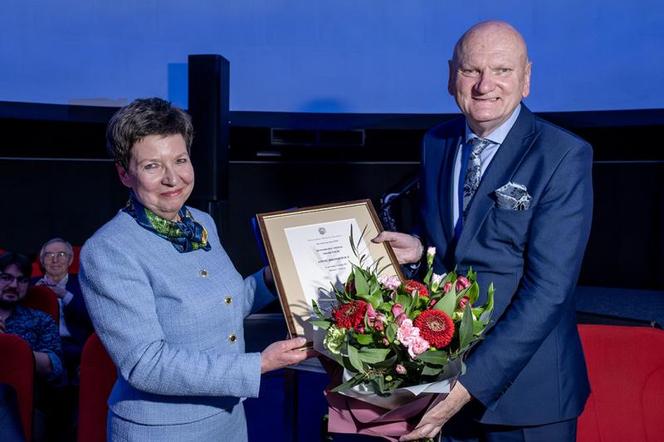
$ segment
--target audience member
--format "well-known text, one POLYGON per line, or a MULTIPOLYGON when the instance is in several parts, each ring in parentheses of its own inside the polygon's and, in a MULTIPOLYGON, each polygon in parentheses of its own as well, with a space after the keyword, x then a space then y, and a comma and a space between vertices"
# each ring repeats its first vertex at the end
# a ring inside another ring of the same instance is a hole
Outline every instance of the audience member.
MULTIPOLYGON (((37 378, 35 406, 49 403, 48 391, 41 388, 42 380, 48 385, 59 385, 63 377, 64 369, 60 358, 61 352, 61 344, 57 327, 53 319, 47 313, 22 306, 18 303, 25 297, 29 285, 31 272, 31 262, 27 257, 14 253, 8 252, 0 256, 0 333, 14 334, 25 340, 33 350, 37 378)), ((16 429, 21 428, 16 409, 16 403, 13 391, 7 385, 0 385, 0 420, 2 424, 2 434, 3 440, 22 440, 22 434, 16 429)))
POLYGON ((63 373, 63 365, 60 358, 61 352, 61 343, 56 325, 52 318, 44 312, 19 305, 20 300, 25 297, 30 280, 31 268, 31 262, 24 256, 9 252, 0 257, 0 333, 11 333, 19 336, 31 345, 35 358, 35 365, 37 374, 50 382, 56 383, 60 380, 63 373))
POLYGON ((56 293, 60 310, 59 335, 61 336, 64 363, 70 382, 78 385, 78 369, 83 345, 93 330, 81 292, 77 275, 68 273, 74 258, 72 244, 61 238, 53 238, 46 242, 42 247, 39 255, 41 264, 44 270, 44 276, 36 282, 36 285, 45 285, 56 293))

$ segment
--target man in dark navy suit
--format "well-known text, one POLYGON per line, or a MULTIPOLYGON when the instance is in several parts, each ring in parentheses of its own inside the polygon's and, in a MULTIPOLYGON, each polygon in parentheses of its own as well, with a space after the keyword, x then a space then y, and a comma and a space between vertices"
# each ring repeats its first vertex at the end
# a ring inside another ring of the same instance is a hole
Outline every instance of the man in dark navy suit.
POLYGON ((467 369, 446 399, 425 414, 415 430, 400 440, 434 437, 442 429, 443 440, 534 441, 575 441, 576 421, 583 408, 590 389, 576 324, 574 290, 590 229, 592 209, 592 148, 585 141, 533 115, 520 101, 529 95, 531 66, 523 37, 507 22, 482 22, 469 29, 456 44, 450 66, 449 88, 464 116, 431 129, 424 138, 421 177, 421 238, 396 232, 384 232, 373 241, 390 241, 401 264, 418 263, 426 246, 436 246, 438 274, 455 269, 464 274, 471 266, 478 274, 478 282, 485 291, 491 281, 495 286, 495 307, 489 331, 466 359, 467 369))

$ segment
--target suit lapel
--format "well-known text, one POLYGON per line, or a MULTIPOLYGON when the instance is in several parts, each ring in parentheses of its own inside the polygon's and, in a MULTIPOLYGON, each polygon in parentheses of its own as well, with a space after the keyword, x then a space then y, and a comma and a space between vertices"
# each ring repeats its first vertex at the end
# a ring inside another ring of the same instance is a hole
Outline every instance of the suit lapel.
POLYGON ((454 226, 452 222, 453 216, 453 206, 456 200, 452 194, 453 192, 454 168, 456 152, 463 135, 459 133, 444 140, 444 148, 438 183, 439 205, 440 216, 442 223, 444 235, 448 244, 452 243, 454 235, 454 226))
POLYGON ((476 236, 488 213, 495 203, 493 192, 498 188, 510 181, 522 160, 534 141, 534 116, 523 104, 516 122, 503 142, 482 177, 480 184, 468 210, 464 225, 455 250, 455 263, 461 262, 470 243, 476 236))

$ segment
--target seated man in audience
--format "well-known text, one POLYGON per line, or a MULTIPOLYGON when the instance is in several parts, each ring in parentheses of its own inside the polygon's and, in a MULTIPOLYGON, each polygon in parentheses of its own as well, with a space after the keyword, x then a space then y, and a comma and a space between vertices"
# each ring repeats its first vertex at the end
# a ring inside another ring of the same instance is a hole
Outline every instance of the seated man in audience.
POLYGON ((60 312, 59 332, 61 339, 65 366, 70 382, 78 384, 78 370, 83 346, 93 330, 81 292, 77 274, 69 274, 69 270, 73 260, 73 249, 70 243, 60 238, 53 238, 43 245, 40 252, 40 261, 45 273, 43 277, 37 281, 35 285, 45 285, 55 292, 58 297, 60 312))
POLYGON ((0 333, 9 333, 17 335, 26 341, 31 347, 34 352, 36 372, 39 377, 53 383, 57 383, 61 380, 63 373, 63 365, 60 358, 61 354, 61 343, 57 327, 51 316, 44 312, 19 305, 19 301, 26 295, 30 280, 31 264, 27 257, 9 252, 0 256, 0 333))
MULTIPOLYGON (((33 351, 37 378, 35 407, 42 408, 43 401, 48 401, 47 397, 40 396, 49 394, 41 387, 43 381, 52 385, 58 385, 62 382, 64 370, 60 357, 61 353, 61 344, 57 326, 51 316, 44 312, 22 306, 18 303, 25 297, 29 285, 32 266, 28 257, 8 252, 0 255, 0 334, 14 334, 25 340, 30 346, 33 351)), ((23 440, 14 393, 7 385, 0 385, 0 422, 2 429, 2 441, 19 441, 23 440)))

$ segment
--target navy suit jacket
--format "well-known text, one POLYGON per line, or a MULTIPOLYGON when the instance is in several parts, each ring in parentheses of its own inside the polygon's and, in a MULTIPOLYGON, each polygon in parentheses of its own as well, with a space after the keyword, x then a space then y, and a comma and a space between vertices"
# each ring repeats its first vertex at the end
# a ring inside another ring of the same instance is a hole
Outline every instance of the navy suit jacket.
POLYGON ((65 322, 73 340, 81 350, 87 339, 92 332, 93 328, 87 310, 81 290, 77 274, 69 274, 66 289, 73 294, 73 299, 63 309, 65 322))
POLYGON ((486 289, 491 281, 495 287, 495 306, 489 331, 467 358, 467 370, 459 380, 481 404, 481 422, 508 425, 539 425, 577 417, 583 409, 589 390, 585 364, 576 325, 574 290, 590 229, 592 212, 592 149, 585 141, 535 116, 523 104, 519 117, 486 170, 468 210, 461 235, 455 240, 452 216, 453 194, 452 185, 455 153, 464 135, 465 119, 460 118, 433 128, 424 136, 423 149, 421 213, 426 241, 437 248, 437 273, 455 269, 464 274, 471 266, 477 273, 482 293, 479 303, 486 301, 486 289), (494 191, 510 181, 525 185, 532 198, 530 209, 521 211, 497 207, 494 191))

